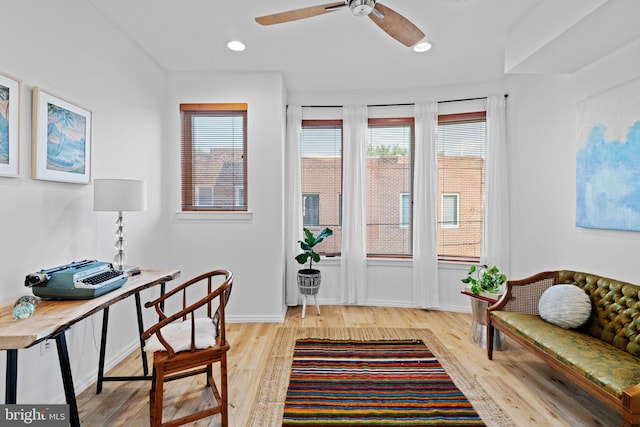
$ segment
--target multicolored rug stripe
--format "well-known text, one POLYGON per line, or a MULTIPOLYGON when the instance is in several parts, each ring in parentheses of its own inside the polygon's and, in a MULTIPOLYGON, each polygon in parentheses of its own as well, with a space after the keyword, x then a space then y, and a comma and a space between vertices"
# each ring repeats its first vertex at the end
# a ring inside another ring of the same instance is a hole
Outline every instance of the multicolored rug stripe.
POLYGON ((484 426, 483 422, 463 393, 459 390, 428 348, 421 340, 365 341, 313 339, 296 340, 291 375, 284 408, 283 426, 484 426))

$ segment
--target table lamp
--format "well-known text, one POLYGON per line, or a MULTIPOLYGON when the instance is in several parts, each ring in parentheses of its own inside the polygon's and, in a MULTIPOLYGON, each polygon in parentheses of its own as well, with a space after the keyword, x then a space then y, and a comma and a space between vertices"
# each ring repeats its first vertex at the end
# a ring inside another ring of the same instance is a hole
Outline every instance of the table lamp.
POLYGON ((124 251, 126 244, 125 237, 123 214, 124 211, 146 211, 146 182, 144 181, 125 179, 94 179, 94 211, 107 211, 118 212, 115 248, 117 252, 114 258, 114 267, 120 270, 128 270, 128 265, 126 267, 127 257, 124 251))

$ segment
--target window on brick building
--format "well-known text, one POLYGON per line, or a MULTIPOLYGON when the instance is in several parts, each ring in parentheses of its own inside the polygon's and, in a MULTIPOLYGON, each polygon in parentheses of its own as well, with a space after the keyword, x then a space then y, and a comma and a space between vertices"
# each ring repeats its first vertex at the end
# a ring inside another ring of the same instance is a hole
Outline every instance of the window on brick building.
POLYGON ((441 204, 442 208, 441 217, 442 217, 441 226, 445 228, 459 227, 459 194, 455 193, 453 194, 449 193, 447 194, 442 194, 442 199, 441 204))
POLYGON ((406 227, 409 225, 411 214, 411 202, 409 193, 400 193, 400 227, 406 227))
POLYGON ((303 202, 302 206, 303 212, 303 225, 306 227, 319 226, 319 194, 303 194, 303 202))
POLYGON ((204 207, 213 205, 213 185, 195 185, 194 203, 198 206, 204 207))

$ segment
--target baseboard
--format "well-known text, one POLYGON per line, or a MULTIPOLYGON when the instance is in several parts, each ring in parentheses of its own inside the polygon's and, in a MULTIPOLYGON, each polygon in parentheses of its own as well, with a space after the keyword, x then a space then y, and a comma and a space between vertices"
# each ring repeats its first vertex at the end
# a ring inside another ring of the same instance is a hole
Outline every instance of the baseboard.
POLYGON ((285 313, 280 315, 269 315, 265 316, 261 315, 239 315, 235 316, 231 315, 226 315, 225 319, 227 323, 283 323, 285 319, 285 313))

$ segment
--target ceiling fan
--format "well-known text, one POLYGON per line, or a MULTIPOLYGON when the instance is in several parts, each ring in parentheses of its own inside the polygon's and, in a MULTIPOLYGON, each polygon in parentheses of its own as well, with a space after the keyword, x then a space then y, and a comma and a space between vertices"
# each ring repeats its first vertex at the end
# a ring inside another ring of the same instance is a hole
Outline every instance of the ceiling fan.
POLYGON ((316 16, 335 11, 347 6, 355 16, 360 17, 368 16, 377 25, 388 34, 395 39, 406 46, 411 47, 424 38, 424 33, 410 21, 393 10, 379 3, 375 0, 344 0, 346 1, 337 2, 297 9, 255 18, 256 22, 262 25, 272 25, 316 16))

